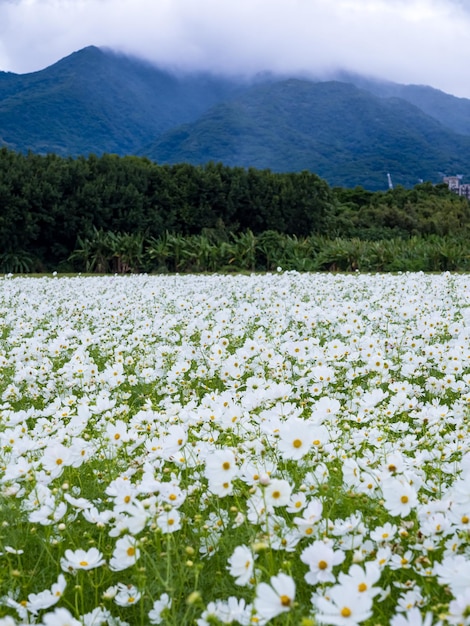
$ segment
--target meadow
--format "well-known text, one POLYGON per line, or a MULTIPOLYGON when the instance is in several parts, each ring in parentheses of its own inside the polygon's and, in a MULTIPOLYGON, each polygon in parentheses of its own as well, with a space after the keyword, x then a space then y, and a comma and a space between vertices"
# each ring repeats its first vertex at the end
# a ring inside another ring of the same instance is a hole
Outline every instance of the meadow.
POLYGON ((0 626, 35 624, 58 626, 226 624, 240 625, 433 626, 470 624, 470 276, 462 274, 309 274, 279 271, 262 275, 145 275, 90 277, 2 277, 0 287, 0 626))

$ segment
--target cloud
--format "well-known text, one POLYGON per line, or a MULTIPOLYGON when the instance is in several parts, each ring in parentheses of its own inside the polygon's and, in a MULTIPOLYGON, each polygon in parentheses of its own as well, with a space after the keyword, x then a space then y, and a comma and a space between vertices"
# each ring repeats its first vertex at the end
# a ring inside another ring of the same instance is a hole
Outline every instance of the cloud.
POLYGON ((161 65, 189 69, 208 69, 221 72, 248 73, 269 70, 289 73, 300 72, 320 73, 332 69, 341 68, 401 82, 428 84, 456 94, 470 96, 470 86, 465 85, 466 65, 470 55, 470 2, 464 0, 136 0, 0 0, 0 68, 22 73, 40 69, 87 45, 107 46, 144 57, 161 65))

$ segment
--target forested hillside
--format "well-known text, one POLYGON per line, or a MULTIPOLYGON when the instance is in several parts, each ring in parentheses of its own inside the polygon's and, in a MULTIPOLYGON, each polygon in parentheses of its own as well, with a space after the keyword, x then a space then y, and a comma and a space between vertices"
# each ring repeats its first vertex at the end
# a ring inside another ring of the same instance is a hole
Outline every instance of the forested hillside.
POLYGON ((77 157, 112 153, 122 156, 145 156, 161 164, 189 163, 193 165, 204 165, 212 161, 235 167, 269 169, 276 172, 299 172, 307 170, 321 176, 331 186, 354 187, 358 185, 371 190, 387 189, 387 173, 391 173, 395 185, 412 187, 422 179, 440 183, 443 174, 462 174, 470 179, 470 100, 456 98, 429 87, 397 85, 344 74, 332 80, 290 76, 262 75, 246 79, 197 73, 176 73, 110 50, 89 46, 40 71, 22 75, 0 72, 0 145, 19 152, 77 157))
POLYGON ((392 172, 394 180, 409 188, 422 180, 440 181, 439 171, 470 172, 470 137, 454 133, 415 106, 399 98, 379 98, 351 84, 332 81, 320 83, 292 79, 253 87, 227 102, 216 105, 196 121, 166 132, 147 151, 147 155, 158 162, 203 164, 212 159, 228 165, 263 168, 267 166, 278 172, 309 170, 317 173, 331 185, 353 187, 359 183, 369 189, 386 188, 386 172, 392 172))
POLYGON ((459 240, 459 255, 468 260, 465 239, 470 227, 470 203, 450 192, 445 185, 420 184, 409 190, 401 187, 385 192, 371 192, 359 187, 353 189, 333 188, 315 174, 305 171, 298 173, 274 173, 269 170, 235 168, 213 163, 202 166, 180 165, 159 165, 145 158, 110 155, 69 158, 19 153, 2 148, 0 154, 0 270, 6 272, 59 270, 82 271, 191 271, 230 269, 273 269, 281 260, 285 269, 355 269, 359 266, 343 243, 325 257, 326 240, 368 241, 376 247, 380 240, 408 241, 417 237, 442 237, 459 240))
POLYGON ((204 74, 177 76, 147 62, 93 46, 89 46, 72 54, 41 71, 22 75, 0 72, 0 143, 15 150, 58 154, 62 156, 76 156, 81 154, 113 152, 121 155, 142 153, 142 149, 149 141, 177 125, 195 120, 212 105, 229 96, 240 88, 237 82, 204 74))

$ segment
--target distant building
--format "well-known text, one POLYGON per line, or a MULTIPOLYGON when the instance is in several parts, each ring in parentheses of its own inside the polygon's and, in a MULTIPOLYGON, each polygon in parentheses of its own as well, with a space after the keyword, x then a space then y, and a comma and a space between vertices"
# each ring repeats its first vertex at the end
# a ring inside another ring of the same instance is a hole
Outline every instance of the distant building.
POLYGON ((460 196, 462 196, 470 200, 470 184, 466 183, 465 185, 461 183, 462 176, 445 176, 442 181, 447 184, 450 190, 456 193, 460 196))
POLYGON ((463 184, 459 186, 459 195, 462 196, 466 197, 469 201, 470 199, 470 184, 463 184))

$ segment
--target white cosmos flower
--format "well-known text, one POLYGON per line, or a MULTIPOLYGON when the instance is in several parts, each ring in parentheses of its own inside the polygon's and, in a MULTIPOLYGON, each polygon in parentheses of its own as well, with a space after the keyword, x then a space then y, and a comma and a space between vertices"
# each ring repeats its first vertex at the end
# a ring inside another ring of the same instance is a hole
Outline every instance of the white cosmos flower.
POLYGON ((65 551, 65 556, 61 558, 61 568, 65 571, 71 571, 80 569, 87 570, 93 569, 99 567, 105 563, 102 553, 97 548, 93 547, 88 550, 78 549, 74 551, 69 549, 65 551))
POLYGON ((384 506, 392 516, 407 517, 413 508, 418 504, 418 500, 416 491, 406 480, 395 478, 387 478, 381 485, 384 498, 384 506))
POLYGON ((397 525, 386 522, 383 526, 379 526, 374 529, 370 532, 370 538, 374 541, 379 543, 384 542, 389 542, 395 537, 397 530, 397 525))
POLYGON ((347 574, 340 572, 338 576, 338 582, 343 585, 349 585, 359 593, 365 593, 373 597, 383 591, 379 588, 373 586, 379 581, 381 574, 381 570, 374 561, 365 562, 364 569, 359 564, 352 564, 349 569, 347 574))
POLYGON ((136 563, 140 556, 140 551, 137 545, 137 541, 132 535, 125 535, 117 540, 113 554, 109 564, 110 569, 114 571, 121 571, 130 567, 136 563))
POLYGON ((309 566, 310 570, 305 575, 305 579, 309 584, 314 585, 327 582, 335 582, 336 579, 333 573, 333 567, 343 562, 345 558, 344 552, 339 550, 335 552, 332 541, 324 541, 318 540, 303 550, 300 556, 301 561, 309 566))
POLYGON ((251 550, 245 545, 241 545, 236 547, 232 555, 228 560, 229 565, 228 569, 230 573, 235 579, 235 584, 242 586, 246 585, 252 577, 253 573, 255 558, 253 555, 251 550))
POLYGON ((63 608, 57 608, 54 612, 43 615, 43 620, 42 624, 45 626, 81 626, 81 622, 73 617, 71 613, 67 609, 63 608))
POLYGON ((294 518, 294 522, 299 530, 303 535, 310 536, 313 532, 314 526, 321 520, 323 507, 321 500, 317 498, 313 498, 304 509, 302 517, 298 516, 294 518))
POLYGON ((423 620, 422 612, 417 607, 413 607, 404 615, 395 615, 390 622, 390 626, 442 626, 441 620, 435 621, 432 612, 427 612, 423 620))
POLYGON ((325 596, 313 596, 312 601, 317 610, 315 617, 319 623, 335 626, 355 626, 368 619, 372 614, 372 609, 373 599, 371 595, 366 593, 358 593, 357 588, 349 585, 343 585, 339 584, 331 587, 325 592, 325 596))
POLYGON ((133 585, 126 585, 122 583, 117 583, 117 592, 114 598, 114 602, 118 605, 124 607, 128 607, 136 603, 140 600, 141 596, 141 592, 133 585))
POLYGON ((178 509, 172 509, 169 511, 164 511, 157 516, 156 521, 159 528, 165 533, 170 533, 175 532, 181 529, 181 516, 178 509))
POLYGON ((283 479, 271 479, 269 483, 265 488, 264 493, 266 504, 268 506, 284 506, 288 505, 291 497, 292 489, 288 481, 283 479))
POLYGON ((289 611, 292 607, 295 598, 296 586, 293 578, 283 573, 281 573, 276 576, 271 577, 269 584, 263 582, 257 585, 254 605, 257 616, 267 621, 281 614, 289 611))
POLYGON ((113 619, 110 611, 101 607, 97 607, 87 614, 80 616, 84 626, 105 626, 113 623, 113 619))
POLYGON ((236 475, 238 471, 234 452, 228 448, 211 451, 207 456, 205 460, 205 475, 209 482, 213 480, 217 482, 221 482, 225 481, 230 482, 236 475))
POLYGON ((297 513, 301 511, 305 507, 307 500, 305 493, 301 492, 291 494, 291 498, 288 507, 285 509, 289 512, 293 513, 297 513))
POLYGON ((56 503, 52 498, 39 509, 30 513, 28 517, 29 521, 33 523, 38 523, 45 526, 53 525, 54 524, 64 517, 67 511, 67 506, 65 502, 56 503))
POLYGON ((172 604, 172 600, 167 593, 163 593, 158 600, 154 600, 153 606, 148 615, 151 624, 161 624, 164 618, 163 613, 165 610, 170 609, 172 604))
MULTIPOLYGON (((38 540, 49 537, 65 566, 77 571, 95 565, 87 544, 83 554, 65 555, 67 537, 89 524, 117 545, 109 559, 111 572, 147 566, 150 551, 139 557, 140 540, 148 546, 158 517, 157 535, 176 528, 175 509, 192 529, 194 520, 183 518, 189 505, 200 514, 194 522, 201 532, 194 550, 211 557, 232 533, 234 541, 220 570, 231 581, 249 584, 253 558, 244 525, 273 549, 280 564, 289 550, 301 557, 297 596, 304 599, 309 584, 325 591, 339 585, 320 612, 330 622, 352 624, 368 613, 367 597, 375 596, 382 580, 393 586, 410 572, 434 579, 431 586, 450 589, 446 621, 467 626, 469 575, 466 534, 470 526, 470 463, 467 407, 470 394, 470 339, 469 278, 458 275, 314 275, 286 272, 278 276, 137 276, 55 280, 5 279, 0 281, 3 338, 0 353, 0 370, 3 377, 0 435, 0 492, 10 512, 2 523, 14 524, 15 515, 34 525, 38 540), (383 491, 385 508, 380 520, 367 514, 367 501, 377 505, 383 491), (342 505, 351 495, 365 514, 344 519, 351 507, 342 505), (317 543, 325 529, 335 540, 317 543), (337 496, 337 505, 324 512, 320 509, 337 496), (349 604, 342 603, 351 587, 356 591, 349 604), (384 369, 384 363, 393 364, 393 381, 384 369), (68 478, 57 480, 64 467, 68 478), (138 387, 151 386, 149 395, 138 387)), ((1 601, 23 623, 47 620, 61 624, 75 618, 90 626, 104 615, 98 612, 89 617, 53 611, 59 588, 15 587, 1 601)), ((436 603, 432 593, 418 593, 418 586, 400 591, 395 599, 396 626, 432 622, 426 611, 436 603)), ((245 607, 229 609, 229 600, 213 601, 218 619, 245 622, 245 607)), ((3 548, 4 557, 22 571, 25 560, 3 548)), ((271 621, 295 621, 294 610, 271 621)), ((147 612, 163 589, 148 601, 147 612)), ((116 597, 118 587, 106 591, 116 597)))
POLYGON ((460 595, 470 588, 470 562, 466 555, 459 554, 449 554, 444 557, 441 563, 435 563, 434 568, 434 573, 437 577, 440 584, 449 586, 454 596, 460 595))
POLYGON ((59 442, 54 442, 47 446, 42 457, 41 462, 44 469, 51 473, 52 476, 57 477, 61 474, 67 465, 71 465, 74 459, 70 449, 59 442))
POLYGON ((49 608, 57 603, 61 598, 66 587, 66 581, 64 575, 60 574, 56 583, 53 584, 51 588, 35 594, 29 594, 28 597, 26 606, 27 610, 35 615, 41 610, 49 608))
POLYGON ((448 617, 449 623, 454 624, 457 626, 461 625, 466 626, 470 626, 470 617, 468 609, 470 605, 470 588, 467 589, 453 599, 449 605, 449 615, 448 617))
POLYGON ((293 417, 287 421, 282 423, 279 428, 279 440, 277 446, 283 458, 293 460, 299 460, 305 456, 311 449, 313 436, 310 424, 306 421, 297 417, 293 417))

